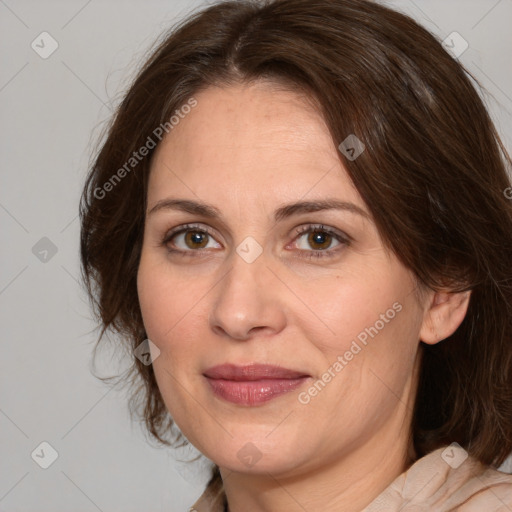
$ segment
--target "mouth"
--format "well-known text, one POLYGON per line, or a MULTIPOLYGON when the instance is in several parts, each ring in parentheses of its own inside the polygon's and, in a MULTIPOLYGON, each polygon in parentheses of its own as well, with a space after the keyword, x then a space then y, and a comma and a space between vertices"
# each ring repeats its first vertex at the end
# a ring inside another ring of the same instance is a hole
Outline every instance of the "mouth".
POLYGON ((212 392, 219 398, 238 405, 255 406, 269 401, 294 390, 303 385, 311 376, 304 372, 288 369, 273 365, 255 364, 244 366, 239 366, 232 364, 225 364, 210 368, 203 374, 208 382, 212 392))

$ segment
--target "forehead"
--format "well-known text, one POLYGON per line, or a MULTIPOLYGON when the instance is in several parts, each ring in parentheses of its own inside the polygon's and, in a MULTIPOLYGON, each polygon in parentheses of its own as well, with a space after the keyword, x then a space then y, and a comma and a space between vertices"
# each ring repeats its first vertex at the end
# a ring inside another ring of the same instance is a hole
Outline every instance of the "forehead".
POLYGON ((148 195, 156 201, 170 191, 191 194, 204 198, 215 196, 221 201, 237 195, 247 201, 274 196, 279 203, 287 198, 295 200, 306 195, 311 199, 323 197, 326 193, 342 195, 344 199, 356 200, 357 193, 343 167, 337 148, 321 115, 303 95, 265 82, 248 85, 237 85, 226 87, 210 87, 195 95, 197 105, 179 121, 159 145, 153 158, 148 195))

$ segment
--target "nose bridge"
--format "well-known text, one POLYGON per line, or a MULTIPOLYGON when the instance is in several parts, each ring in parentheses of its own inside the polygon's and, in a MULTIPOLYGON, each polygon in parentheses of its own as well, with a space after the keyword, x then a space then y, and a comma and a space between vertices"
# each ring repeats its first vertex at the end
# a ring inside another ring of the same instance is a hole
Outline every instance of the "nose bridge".
POLYGON ((263 278, 267 270, 267 257, 263 253, 263 246, 252 237, 248 236, 240 242, 231 255, 229 262, 231 269, 224 284, 223 294, 229 299, 229 296, 235 296, 239 295, 241 299, 246 293, 250 296, 259 288, 264 280, 263 278))
POLYGON ((276 287, 268 281, 274 277, 267 267, 267 262, 262 248, 255 240, 248 237, 237 248, 231 256, 231 267, 219 285, 210 316, 211 327, 218 332, 239 339, 246 339, 254 328, 265 329, 276 331, 282 329, 284 322, 284 313, 279 304, 276 287))

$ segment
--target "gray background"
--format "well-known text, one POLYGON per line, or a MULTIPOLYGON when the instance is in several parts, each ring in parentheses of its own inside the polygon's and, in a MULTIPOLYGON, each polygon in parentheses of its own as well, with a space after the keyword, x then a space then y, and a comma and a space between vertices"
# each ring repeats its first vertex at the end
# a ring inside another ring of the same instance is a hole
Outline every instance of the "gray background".
MULTIPOLYGON (((205 1, 30 1, 0 0, 0 36, 2 44, 2 64, 0 71, 1 158, 0 221, 3 242, 0 275, 0 310, 3 335, 0 374, 0 511, 186 511, 205 487, 204 463, 191 466, 173 461, 173 451, 150 445, 138 423, 130 423, 124 391, 101 384, 90 372, 91 351, 96 337, 87 302, 79 286, 78 234, 77 205, 89 158, 100 131, 147 50, 160 33, 205 1), (60 455, 48 469, 41 469, 30 456, 43 440, 51 444, 60 455), (60 46, 50 57, 43 59, 30 46, 44 30, 50 33, 60 46)), ((424 1, 401 0, 388 3, 412 15, 442 39, 457 30, 470 45, 460 59, 491 93, 485 98, 507 147, 512 149, 512 75, 510 61, 512 46, 512 0, 440 0, 424 1)), ((106 351, 99 369, 101 375, 113 374, 129 365, 125 357, 106 351)))

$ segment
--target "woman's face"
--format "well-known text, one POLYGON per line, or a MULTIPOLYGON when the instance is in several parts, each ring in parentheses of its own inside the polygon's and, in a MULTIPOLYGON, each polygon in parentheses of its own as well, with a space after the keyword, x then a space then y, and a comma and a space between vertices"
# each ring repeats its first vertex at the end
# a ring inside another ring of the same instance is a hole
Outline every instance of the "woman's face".
POLYGON ((154 156, 149 183, 145 232, 138 278, 139 297, 147 336, 161 351, 153 364, 159 388, 173 419, 188 439, 219 466, 237 471, 270 472, 274 475, 296 474, 348 456, 359 450, 407 440, 415 387, 419 333, 423 320, 423 306, 417 302, 412 274, 384 247, 367 209, 341 163, 340 154, 319 114, 296 94, 263 84, 208 89, 195 96, 197 104, 162 141, 154 156), (273 373, 264 368, 242 369, 252 364, 277 366, 297 373, 273 373), (338 201, 339 209, 288 205, 338 201), (216 373, 211 368, 227 364, 243 368, 227 367, 228 373, 216 373))

